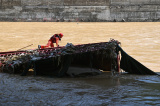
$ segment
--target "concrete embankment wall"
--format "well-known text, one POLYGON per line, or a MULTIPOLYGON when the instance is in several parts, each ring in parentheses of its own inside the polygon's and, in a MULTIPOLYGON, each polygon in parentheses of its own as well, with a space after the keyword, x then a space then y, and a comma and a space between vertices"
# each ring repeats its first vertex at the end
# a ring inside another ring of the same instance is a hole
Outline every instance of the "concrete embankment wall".
POLYGON ((160 21, 160 0, 0 0, 0 21, 94 21, 92 22, 99 21, 122 21, 123 19, 126 21, 160 21))

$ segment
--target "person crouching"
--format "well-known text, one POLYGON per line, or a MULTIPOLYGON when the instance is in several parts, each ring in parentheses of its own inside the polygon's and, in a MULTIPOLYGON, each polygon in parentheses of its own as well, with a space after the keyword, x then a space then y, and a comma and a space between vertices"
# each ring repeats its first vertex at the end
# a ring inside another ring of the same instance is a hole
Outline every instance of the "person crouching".
POLYGON ((59 43, 58 45, 59 41, 61 41, 61 39, 64 35, 61 33, 59 34, 54 34, 48 41, 47 45, 43 46, 44 45, 38 45, 38 49, 42 49, 50 47, 54 47, 54 43, 56 43, 56 46, 59 47, 59 43))

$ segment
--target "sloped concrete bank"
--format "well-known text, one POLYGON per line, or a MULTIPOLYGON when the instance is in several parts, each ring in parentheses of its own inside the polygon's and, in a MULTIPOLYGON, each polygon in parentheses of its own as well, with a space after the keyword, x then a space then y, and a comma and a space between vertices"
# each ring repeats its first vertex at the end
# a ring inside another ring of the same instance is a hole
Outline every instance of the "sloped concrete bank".
POLYGON ((52 22, 59 21, 75 21, 96 22, 103 21, 101 22, 110 21, 140 21, 160 21, 160 1, 158 0, 33 0, 0 0, 0 21, 54 21, 52 22))

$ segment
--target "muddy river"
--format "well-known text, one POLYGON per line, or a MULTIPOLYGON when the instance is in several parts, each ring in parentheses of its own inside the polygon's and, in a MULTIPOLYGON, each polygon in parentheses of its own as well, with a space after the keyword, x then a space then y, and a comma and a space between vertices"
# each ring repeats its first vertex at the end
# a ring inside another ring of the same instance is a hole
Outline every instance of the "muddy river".
MULTIPOLYGON (((118 106, 125 105, 136 105, 160 105, 160 76, 155 76, 129 75, 125 75, 111 76, 111 72, 106 72, 96 76, 77 77, 75 78, 68 77, 60 78, 53 77, 31 76, 33 75, 28 76, 12 75, 4 73, 0 73, 0 106, 9 106, 14 105, 19 106, 23 105, 26 106, 31 105, 35 106, 48 105, 50 106, 55 105, 61 106, 66 105, 114 105, 118 106)), ((79 44, 89 43, 104 42, 108 41, 112 38, 118 40, 122 43, 122 47, 127 53, 150 69, 160 74, 160 61, 160 23, 158 22, 155 23, 151 22, 142 22, 118 23, 120 22, 112 23, 113 22, 105 23, 85 23, 73 22, 69 23, 55 22, 0 22, 0 52, 7 51, 17 50, 29 45, 32 44, 34 45, 24 49, 32 49, 37 48, 37 44, 46 44, 48 39, 55 33, 63 33, 64 35, 60 44, 62 47, 68 43, 79 44)))

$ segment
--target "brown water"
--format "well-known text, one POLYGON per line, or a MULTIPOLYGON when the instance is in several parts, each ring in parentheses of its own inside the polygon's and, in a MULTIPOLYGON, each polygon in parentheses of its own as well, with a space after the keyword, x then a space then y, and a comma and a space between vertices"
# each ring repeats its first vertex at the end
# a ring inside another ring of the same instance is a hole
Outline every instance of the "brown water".
MULTIPOLYGON (((63 105, 129 105, 160 105, 160 78, 157 76, 149 76, 127 75, 116 76, 112 77, 110 73, 104 73, 98 76, 79 78, 58 78, 36 77, 30 76, 22 77, 18 75, 12 75, 0 73, 0 105, 63 105)), ((122 44, 122 48, 130 55, 152 70, 156 72, 160 72, 160 61, 160 23, 145 22, 143 23, 136 22, 126 23, 77 23, 73 22, 69 23, 41 22, 30 22, 32 23, 24 22, 0 22, 0 51, 8 51, 17 50, 31 44, 34 45, 25 49, 30 49, 37 48, 37 44, 46 44, 48 39, 54 34, 60 32, 64 34, 64 37, 60 43, 61 46, 66 45, 66 43, 80 44, 89 43, 104 42, 108 41, 112 38, 119 40, 122 44)))

